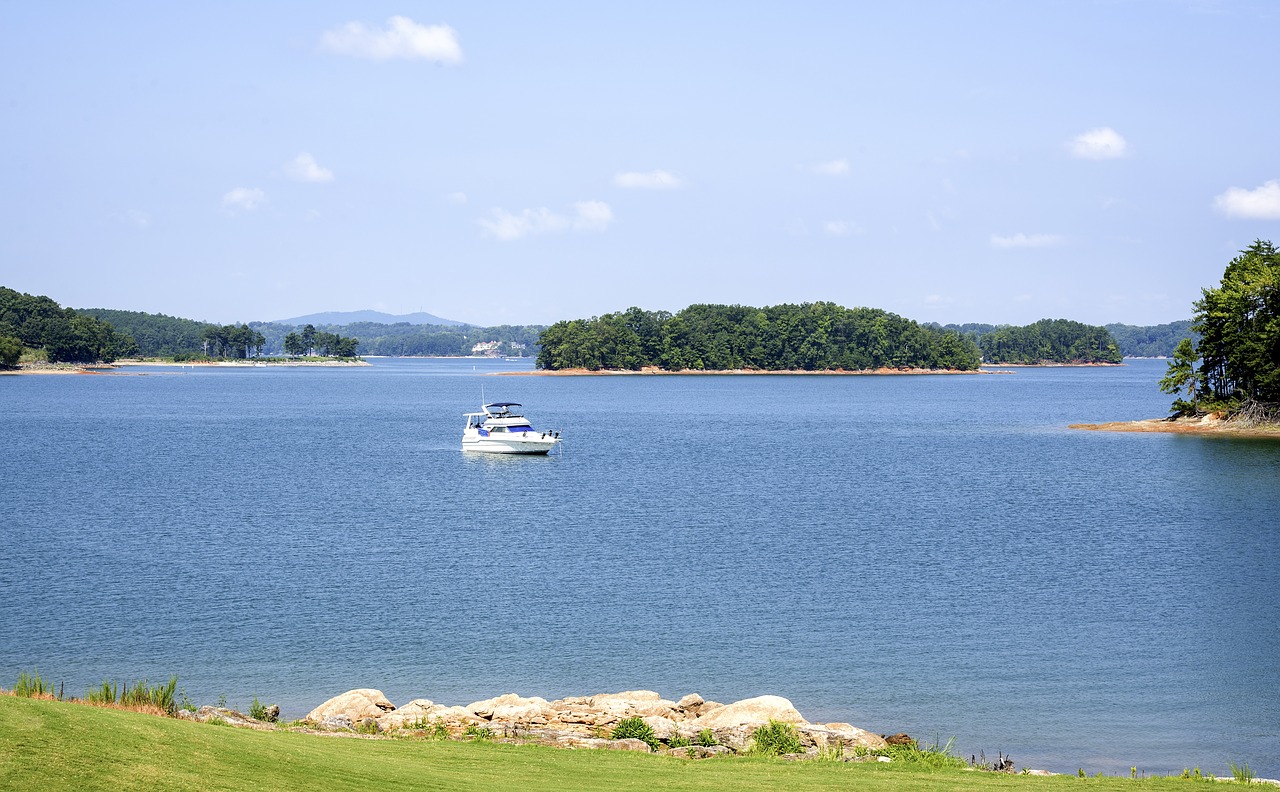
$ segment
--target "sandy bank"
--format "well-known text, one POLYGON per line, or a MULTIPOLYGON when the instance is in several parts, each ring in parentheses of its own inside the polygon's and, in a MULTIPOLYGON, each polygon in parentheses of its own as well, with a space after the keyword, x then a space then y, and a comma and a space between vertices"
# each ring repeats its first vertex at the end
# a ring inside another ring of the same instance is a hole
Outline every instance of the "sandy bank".
POLYGON ((1120 367, 1128 364, 1122 363, 1094 362, 1072 362, 1066 363, 1055 362, 1027 363, 1010 363, 982 364, 1013 368, 1082 368, 1105 367, 1120 367))
POLYGON ((115 362, 114 366, 123 367, 139 366, 181 368, 208 367, 229 367, 233 368, 258 367, 352 367, 373 365, 364 360, 352 360, 300 361, 254 361, 250 360, 228 361, 189 361, 181 362, 128 360, 115 362))
POLYGON ((59 364, 42 363, 20 364, 17 369, 0 369, 0 375, 41 375, 80 374, 84 375, 107 374, 129 367, 156 367, 180 370, 184 369, 221 367, 238 368, 265 367, 356 367, 373 365, 364 360, 345 361, 254 362, 250 361, 198 361, 180 362, 127 360, 108 364, 59 364))
POLYGON ((1261 437, 1280 440, 1280 425, 1268 424, 1242 424, 1234 421, 1222 419, 1214 413, 1203 417, 1185 417, 1174 420, 1157 418, 1134 421, 1124 421, 1095 424, 1071 424, 1068 428, 1095 431, 1118 432, 1147 432, 1245 437, 1261 437))

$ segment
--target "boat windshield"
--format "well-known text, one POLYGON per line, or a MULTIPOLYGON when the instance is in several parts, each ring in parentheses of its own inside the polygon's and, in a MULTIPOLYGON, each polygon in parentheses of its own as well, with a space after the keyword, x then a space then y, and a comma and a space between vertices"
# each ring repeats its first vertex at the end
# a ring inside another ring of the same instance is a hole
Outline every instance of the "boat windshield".
POLYGON ((536 431, 531 426, 526 424, 527 425, 520 425, 512 426, 508 427, 508 431, 513 432, 532 432, 536 431))

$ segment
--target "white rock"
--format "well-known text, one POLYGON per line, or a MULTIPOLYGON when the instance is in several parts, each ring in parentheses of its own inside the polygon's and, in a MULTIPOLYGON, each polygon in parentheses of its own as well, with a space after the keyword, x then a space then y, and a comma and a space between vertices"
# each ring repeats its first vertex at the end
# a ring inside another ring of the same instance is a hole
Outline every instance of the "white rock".
POLYGON ((765 695, 732 703, 702 714, 690 723, 697 729, 709 728, 713 730, 743 725, 760 726, 772 721, 795 724, 808 723, 789 700, 779 696, 765 695))
POLYGON ((344 716, 355 722, 367 717, 377 718, 396 708, 378 689, 355 689, 331 698, 307 714, 306 720, 318 723, 335 716, 344 716))
POLYGON ((677 734, 677 725, 675 721, 667 717, 655 716, 643 716, 642 720, 652 728, 657 739, 666 741, 677 734))

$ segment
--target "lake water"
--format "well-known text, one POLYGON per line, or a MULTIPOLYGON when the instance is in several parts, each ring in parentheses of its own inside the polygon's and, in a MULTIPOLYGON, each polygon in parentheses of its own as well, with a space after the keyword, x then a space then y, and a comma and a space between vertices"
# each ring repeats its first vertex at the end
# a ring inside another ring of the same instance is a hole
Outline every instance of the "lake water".
POLYGON ((956 742, 960 753, 1010 753, 1018 764, 1060 771, 1169 773, 1194 765, 1219 774, 1243 760, 1261 775, 1280 778, 1280 442, 1066 430, 1067 423, 1153 417, 1167 412, 1159 360, 1106 369, 1020 369, 1013 375, 904 377, 496 377, 487 373, 528 366, 500 361, 379 359, 366 369, 130 369, 115 375, 0 377, 0 685, 35 667, 76 695, 107 677, 161 680, 174 673, 193 701, 245 707, 255 694, 294 717, 351 687, 378 687, 399 705, 417 696, 457 705, 511 691, 548 698, 646 687, 674 699, 692 691, 722 702, 768 693, 786 696, 809 718, 956 742), (462 412, 478 409, 482 387, 488 399, 523 402, 535 426, 563 428, 567 454, 546 459, 462 455, 462 412))

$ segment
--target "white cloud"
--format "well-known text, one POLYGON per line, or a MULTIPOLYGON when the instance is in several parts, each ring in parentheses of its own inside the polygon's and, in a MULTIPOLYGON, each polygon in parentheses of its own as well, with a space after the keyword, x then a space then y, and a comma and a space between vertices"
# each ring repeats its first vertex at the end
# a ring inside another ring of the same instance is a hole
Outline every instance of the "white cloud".
POLYGON ((380 61, 395 59, 418 59, 450 64, 461 63, 462 54, 455 30, 446 25, 421 25, 404 16, 393 16, 388 20, 386 29, 372 29, 359 22, 351 22, 324 33, 320 42, 320 49, 330 53, 380 61))
POLYGON ((233 213, 237 210, 251 211, 267 201, 267 196, 261 189, 240 187, 231 190, 222 196, 222 206, 224 210, 233 213))
POLYGON ((632 189, 673 189, 682 187, 683 183, 680 178, 666 171, 660 170, 656 170, 648 172, 620 172, 615 175, 613 181, 616 187, 632 189))
POLYGON ((1065 240, 1062 236, 1054 234, 1036 234, 1028 235, 1021 232, 1010 236, 990 235, 990 243, 992 247, 1005 249, 1014 248, 1034 248, 1054 246, 1062 244, 1065 240))
POLYGON ((547 208, 527 209, 515 214, 499 208, 492 209, 490 217, 477 219, 477 223, 486 231, 502 241, 509 241, 532 235, 559 233, 567 231, 594 232, 604 231, 613 221, 613 213, 608 204, 600 201, 587 201, 574 204, 574 215, 570 217, 553 212, 547 208))
POLYGON ((120 222, 133 226, 141 230, 149 228, 151 224, 151 217, 147 212, 131 209, 113 217, 120 222))
POLYGON ((860 234, 864 233, 864 229, 853 222, 841 220, 831 220, 823 223, 822 228, 823 232, 831 236, 846 236, 852 234, 860 234))
POLYGON ((295 158, 283 166, 285 175, 297 181, 313 183, 321 183, 333 181, 333 172, 329 169, 321 167, 310 153, 302 152, 295 158))
POLYGON ((1252 190, 1232 187, 1216 197, 1214 203, 1216 208, 1228 216, 1253 219, 1280 220, 1280 180, 1271 180, 1252 190))
POLYGON ((600 201, 586 201, 575 203, 576 216, 573 225, 575 230, 584 231, 603 232, 614 220, 612 211, 608 204, 600 201))
POLYGON ((477 223, 492 235, 503 241, 509 241, 533 234, 542 234, 564 230, 569 225, 565 217, 556 214, 545 208, 533 209, 525 209, 518 215, 499 208, 494 208, 491 212, 491 218, 478 218, 477 223))
POLYGON ((849 162, 845 159, 837 159, 831 161, 820 163, 812 167, 813 172, 824 175, 837 176, 846 175, 850 169, 849 162))
POLYGON ((1128 151, 1127 141, 1111 127, 1103 127, 1088 131, 1074 138, 1068 145, 1073 156, 1082 159, 1102 160, 1119 158, 1127 155, 1128 151))
POLYGON ((468 196, 463 192, 452 192, 446 196, 446 199, 450 204, 461 205, 468 203, 468 196))

